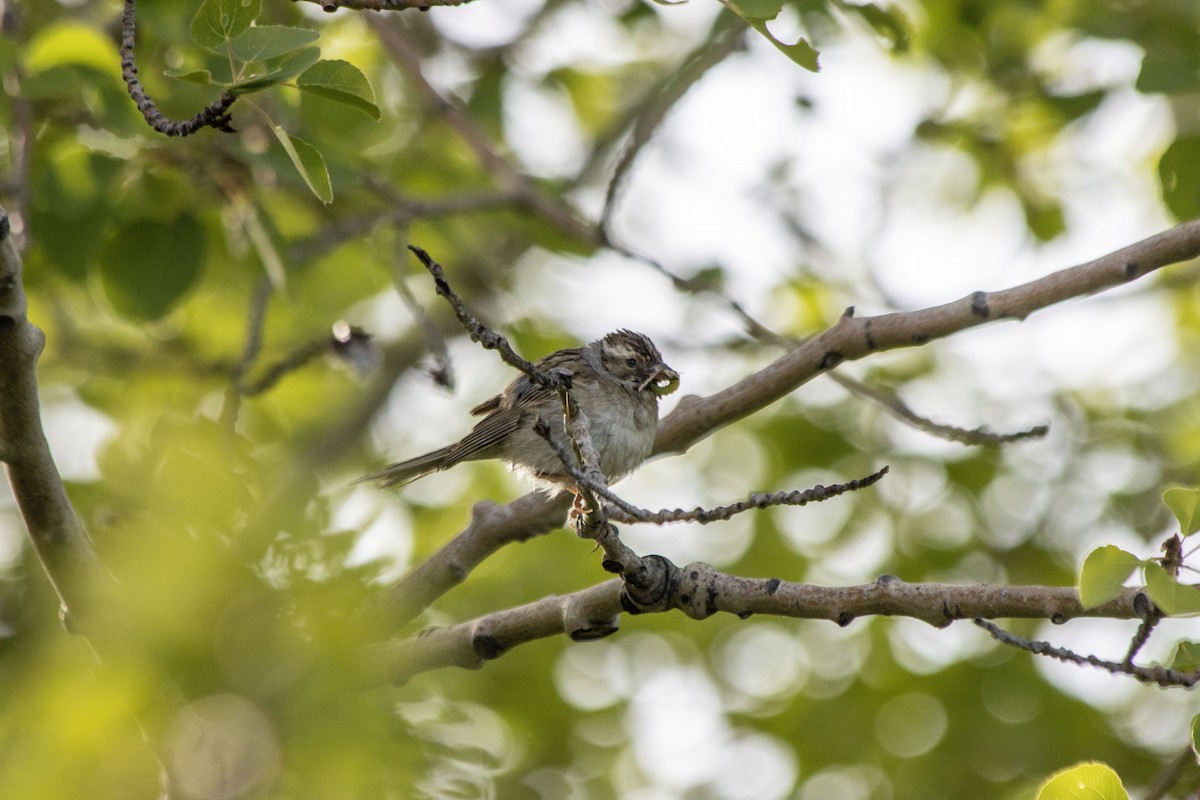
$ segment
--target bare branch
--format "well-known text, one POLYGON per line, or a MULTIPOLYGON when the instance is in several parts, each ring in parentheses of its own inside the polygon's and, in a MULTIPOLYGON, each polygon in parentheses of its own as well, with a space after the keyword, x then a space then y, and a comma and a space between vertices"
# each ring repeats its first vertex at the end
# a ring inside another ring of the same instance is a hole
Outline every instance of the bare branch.
POLYGON ((660 422, 655 453, 682 452, 720 427, 748 416, 785 396, 815 376, 844 362, 887 350, 918 345, 992 321, 1020 319, 1062 301, 1091 294, 1135 280, 1159 268, 1200 255, 1200 221, 1193 220, 1082 265, 1071 267, 1011 289, 994 292, 977 292, 950 303, 920 310, 856 318, 851 308, 833 327, 805 342, 760 371, 709 397, 685 396, 673 412, 660 422))
POLYGON ((1078 617, 1137 618, 1134 606, 1139 590, 1129 589, 1105 605, 1084 610, 1073 587, 911 584, 887 575, 869 584, 847 587, 829 587, 767 579, 745 578, 724 574, 701 562, 678 568, 660 556, 646 557, 664 566, 660 583, 646 591, 658 594, 653 603, 644 604, 629 596, 629 585, 616 578, 567 596, 553 596, 451 627, 426 630, 416 636, 374 646, 367 654, 377 679, 401 683, 422 672, 452 666, 476 668, 526 642, 567 633, 575 640, 599 638, 615 631, 615 616, 622 610, 635 613, 660 612, 677 609, 697 620, 722 611, 744 618, 756 614, 828 620, 843 626, 862 616, 879 615, 909 617, 940 627, 968 617, 1047 619, 1060 623, 1078 617), (578 620, 601 621, 594 630, 578 620))
POLYGON ((614 507, 606 513, 617 522, 664 524, 676 522, 694 522, 702 524, 728 520, 735 515, 749 510, 781 505, 802 506, 812 502, 819 502, 844 493, 868 487, 882 478, 890 469, 886 466, 870 475, 832 486, 817 485, 809 489, 768 493, 751 493, 745 500, 709 509, 698 507, 688 510, 678 509, 653 511, 635 506, 614 493, 609 487, 597 482, 587 471, 579 469, 564 448, 550 437, 548 426, 542 425, 534 428, 555 452, 571 476, 582 487, 590 490, 614 507))
MULTIPOLYGON (((1049 430, 1044 424, 1013 433, 994 433, 982 428, 969 430, 935 422, 915 412, 896 395, 881 389, 871 387, 852 377, 831 370, 828 377, 857 396, 876 403, 897 417, 924 432, 966 445, 995 445, 1044 436, 1049 430)), ((622 255, 649 267, 670 280, 675 289, 684 293, 708 296, 723 305, 740 320, 748 335, 757 340, 789 350, 799 347, 804 341, 785 336, 772 330, 753 317, 739 302, 710 286, 699 285, 696 281, 684 278, 670 271, 658 260, 635 252, 610 241, 607 246, 622 255)))
POLYGON ((578 641, 594 640, 615 632, 620 606, 621 580, 613 579, 567 596, 548 596, 533 603, 446 628, 430 628, 411 638, 378 644, 367 649, 366 661, 370 665, 374 682, 402 683, 420 673, 451 666, 475 669, 521 644, 565 633, 578 641))
POLYGON ((628 175, 641 152, 669 112, 708 71, 734 52, 745 47, 745 25, 737 16, 727 11, 722 11, 715 22, 708 40, 671 74, 667 82, 635 118, 624 149, 609 179, 599 223, 601 231, 607 231, 621 190, 628 175))
POLYGON ((1162 800, 1178 781, 1185 768, 1190 765, 1195 766, 1196 762, 1196 755, 1190 744, 1180 750, 1178 754, 1167 763, 1146 789, 1140 800, 1162 800))
POLYGON ((872 387, 860 381, 835 371, 828 374, 830 378, 856 396, 872 401, 903 421, 917 429, 938 437, 966 445, 999 445, 1027 439, 1044 437, 1050 429, 1045 425, 1038 425, 1024 430, 1005 433, 996 433, 981 427, 969 430, 936 422, 915 412, 895 393, 876 387, 872 387))
POLYGON ((471 314, 462 300, 449 285, 442 267, 422 249, 414 245, 409 245, 409 249, 413 252, 433 277, 438 294, 447 299, 459 320, 472 340, 488 350, 496 350, 505 362, 522 372, 538 385, 560 392, 570 388, 570 377, 560 371, 545 372, 515 352, 505 337, 490 329, 471 314))
POLYGON ((470 522, 467 527, 433 555, 384 591, 373 607, 392 625, 398 627, 412 620, 439 597, 464 580, 472 569, 503 546, 547 533, 561 527, 570 502, 566 493, 550 497, 541 492, 532 492, 504 506, 486 501, 476 503, 472 509, 470 522))
POLYGON ((1164 687, 1172 686, 1190 688, 1200 683, 1200 670, 1185 672, 1159 666, 1149 667, 1137 666, 1128 661, 1117 662, 1101 659, 1093 655, 1082 655, 1065 648, 1056 647, 1044 641, 1030 640, 1014 635, 983 619, 974 619, 974 623, 987 631, 998 641, 1038 655, 1044 655, 1067 663, 1095 666, 1111 673, 1129 675, 1144 683, 1152 683, 1164 687))
POLYGON ((90 592, 104 575, 91 543, 70 502, 50 452, 41 423, 35 368, 45 342, 45 334, 28 322, 20 259, 10 233, 8 216, 0 208, 0 455, 5 463, 7 474, 35 551, 61 603, 65 619, 77 623, 91 613, 90 592))
POLYGON ((413 9, 426 11, 435 6, 454 6, 463 5, 473 0, 293 0, 293 2, 310 2, 320 6, 324 12, 332 13, 342 8, 357 10, 382 11, 399 11, 413 9))
MULTIPOLYGON (((1021 317, 1066 299, 1093 293, 1132 280, 1163 266, 1194 257, 1200 250, 1200 222, 1189 222, 1094 261, 1003 292, 975 295, 944 306, 856 320, 848 315, 827 332, 793 350, 759 372, 710 397, 686 396, 675 411, 660 421, 655 452, 682 452, 723 426, 768 405, 845 358, 859 358, 877 350, 914 345, 995 319, 1021 317)), ((469 570, 506 543, 525 540, 559 527, 566 512, 566 499, 551 500, 535 491, 503 507, 488 503, 476 504, 471 525, 435 556, 388 589, 380 601, 386 616, 400 624, 412 619, 449 588, 464 580, 469 570)), ((995 616, 1046 616, 1040 614, 996 614, 995 616)), ((1131 608, 1124 616, 1141 617, 1131 608)), ((985 611, 965 616, 993 616, 985 611)))
POLYGON ((397 292, 415 321, 433 361, 429 373, 437 385, 452 391, 456 384, 453 365, 445 337, 433 322, 412 292, 404 279, 399 257, 393 272, 393 282, 397 292))
POLYGON ((401 29, 390 21, 377 16, 368 16, 366 20, 395 64, 408 78, 430 112, 442 118, 474 152, 484 170, 488 172, 499 189, 515 204, 532 212, 565 234, 585 244, 600 244, 600 237, 595 226, 581 220, 577 212, 564 201, 543 191, 532 178, 521 171, 500 153, 484 131, 480 129, 460 103, 442 95, 425 77, 419 55, 401 29))
POLYGON ((223 92, 220 97, 189 120, 174 123, 165 117, 151 98, 144 90, 139 79, 134 50, 136 27, 135 16, 136 0, 125 0, 122 21, 122 34, 120 47, 122 74, 127 86, 128 93, 149 125, 155 130, 168 136, 188 136, 208 126, 227 133, 234 133, 231 114, 229 110, 237 98, 229 91, 223 92))

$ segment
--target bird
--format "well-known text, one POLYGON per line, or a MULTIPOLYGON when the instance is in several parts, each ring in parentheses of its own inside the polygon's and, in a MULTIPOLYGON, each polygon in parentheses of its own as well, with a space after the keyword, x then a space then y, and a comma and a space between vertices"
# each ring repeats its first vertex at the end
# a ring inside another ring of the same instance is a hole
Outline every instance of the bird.
MULTIPOLYGON (((587 419, 588 432, 599 458, 599 468, 610 483, 631 473, 650 456, 656 434, 659 399, 679 387, 679 374, 665 363, 659 350, 647 335, 621 328, 581 347, 557 350, 534 364, 540 372, 570 373, 570 394, 587 419)), ((397 487, 468 461, 499 459, 533 479, 541 488, 556 491, 574 484, 559 456, 534 428, 540 417, 547 423, 550 437, 568 453, 575 453, 563 423, 563 403, 557 392, 521 374, 500 393, 475 406, 470 413, 483 418, 459 441, 425 454, 391 464, 357 479, 354 483, 373 483, 382 488, 397 487)))

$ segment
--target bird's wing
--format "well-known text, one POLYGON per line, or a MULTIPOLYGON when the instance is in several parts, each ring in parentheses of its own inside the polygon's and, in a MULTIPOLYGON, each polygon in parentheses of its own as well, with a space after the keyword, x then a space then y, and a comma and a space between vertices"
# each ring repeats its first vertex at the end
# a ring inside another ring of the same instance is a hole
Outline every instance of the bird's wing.
POLYGON ((500 444, 515 431, 528 424, 526 420, 527 410, 522 408, 503 408, 490 413, 483 419, 460 441, 452 447, 455 462, 498 456, 492 449, 500 444))
MULTIPOLYGON (((489 415, 504 409, 536 408, 547 400, 551 395, 550 391, 530 380, 527 376, 522 374, 512 381, 501 394, 492 397, 471 409, 472 416, 489 415)), ((580 362, 582 355, 580 348, 572 348, 554 352, 541 359, 535 364, 542 372, 557 368, 570 368, 580 362)))
POLYGON ((477 416, 490 414, 500 409, 502 403, 503 395, 498 394, 479 404, 470 410, 470 414, 477 416))

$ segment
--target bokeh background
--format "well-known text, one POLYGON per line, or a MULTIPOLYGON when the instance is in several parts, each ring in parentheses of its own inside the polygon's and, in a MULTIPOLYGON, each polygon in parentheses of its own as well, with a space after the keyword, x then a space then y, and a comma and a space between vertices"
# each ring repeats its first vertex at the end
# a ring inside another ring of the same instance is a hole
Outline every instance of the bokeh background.
MULTIPOLYGON (((323 57, 350 61, 369 78, 382 119, 290 87, 249 95, 233 106, 236 131, 170 139, 149 131, 123 89, 118 58, 119 2, 6 2, 0 49, 0 197, 23 244, 31 318, 49 338, 39 371, 47 434, 74 503, 120 587, 106 636, 123 644, 98 661, 86 643, 65 633, 11 497, 0 494, 0 797, 153 797, 165 765, 185 797, 433 797, 826 800, 1029 797, 1045 775, 1082 759, 1109 762, 1132 789, 1148 787, 1185 746, 1195 697, 1006 651, 966 623, 938 631, 910 620, 862 619, 843 629, 823 622, 667 615, 623 619, 620 633, 600 643, 534 642, 476 671, 434 671, 400 687, 360 690, 348 677, 361 640, 352 618, 363 602, 460 531, 475 500, 508 501, 528 490, 498 464, 467 465, 390 494, 348 483, 355 475, 460 437, 468 409, 512 378, 496 357, 467 342, 403 245, 411 240, 434 255, 474 310, 532 358, 624 326, 647 332, 684 377, 680 394, 717 391, 779 355, 771 344, 752 340, 726 300, 788 337, 817 333, 853 304, 860 315, 937 305, 978 289, 1003 289, 1122 247, 1200 212, 1200 18, 1193 3, 787 2, 769 28, 783 42, 803 35, 821 51, 819 74, 803 69, 713 0, 667 5, 621 0, 479 0, 466 6, 381 14, 265 0, 259 22, 317 29, 323 57), (320 151, 335 198, 325 205, 302 182, 271 130, 276 124, 320 151), (341 320, 371 332, 378 349, 361 356, 316 349, 341 320), (449 361, 431 354, 422 326, 442 331, 449 361), (461 116, 430 103, 431 91, 453 102, 461 116), (607 247, 593 223, 605 215, 607 247)), ((996 448, 962 446, 917 431, 824 378, 676 457, 652 462, 618 488, 642 507, 716 505, 745 495, 850 479, 889 463, 892 472, 873 489, 801 509, 775 509, 710 526, 627 527, 632 547, 753 577, 854 585, 888 572, 905 580, 1072 585, 1085 553, 1104 543, 1152 557, 1171 526, 1161 488, 1195 484, 1199 457, 1196 266, 1183 265, 1097 297, 840 368, 941 423, 1008 431, 1049 424, 1045 439, 996 448)), ((563 530, 498 552, 399 636, 591 585, 605 578, 590 547, 563 530)), ((160 0, 138 6, 137 55, 145 87, 172 119, 190 116, 217 92, 164 74, 204 69, 228 79, 230 61, 196 46, 188 32, 200 0, 160 0)), ((1017 632, 1119 660, 1135 624, 1077 620, 1066 625, 1012 624, 1017 632)), ((1180 620, 1157 631, 1147 657, 1165 659, 1196 623, 1180 620)), ((1172 792, 1200 787, 1194 767, 1172 792)))

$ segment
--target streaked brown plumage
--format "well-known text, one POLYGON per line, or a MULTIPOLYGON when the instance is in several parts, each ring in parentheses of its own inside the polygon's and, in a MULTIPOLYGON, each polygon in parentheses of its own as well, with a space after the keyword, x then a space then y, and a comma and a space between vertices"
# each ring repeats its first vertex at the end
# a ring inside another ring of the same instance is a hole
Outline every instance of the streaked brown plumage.
MULTIPOLYGON (((536 362, 540 370, 566 369, 572 373, 572 397, 588 419, 588 431, 600 458, 600 468, 611 482, 630 473, 650 455, 656 431, 659 397, 676 389, 679 375, 664 363, 656 345, 645 335, 622 329, 584 346, 557 351, 536 362)), ((356 482, 373 482, 382 487, 398 486, 466 461, 501 459, 541 480, 558 484, 571 483, 558 456, 532 428, 540 415, 549 425, 552 438, 568 452, 574 452, 563 427, 561 402, 556 393, 533 383, 522 374, 502 392, 474 407, 470 413, 484 417, 461 441, 417 457, 390 465, 362 477, 356 482)))

